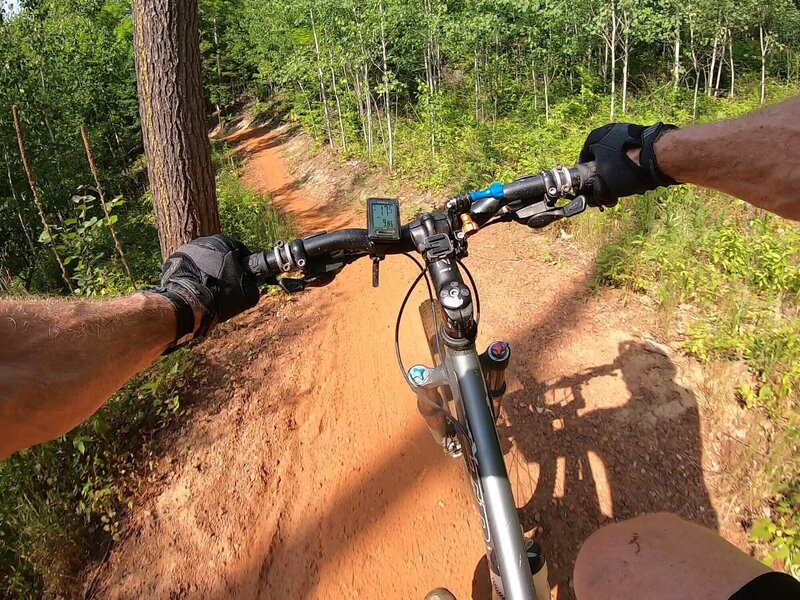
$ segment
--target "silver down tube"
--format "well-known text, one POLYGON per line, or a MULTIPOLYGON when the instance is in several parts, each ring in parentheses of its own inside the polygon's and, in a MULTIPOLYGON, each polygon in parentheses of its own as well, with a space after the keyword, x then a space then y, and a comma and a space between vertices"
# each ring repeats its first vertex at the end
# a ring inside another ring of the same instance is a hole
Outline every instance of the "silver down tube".
POLYGON ((473 347, 462 351, 448 350, 448 358, 458 384, 463 411, 463 417, 472 439, 467 441, 472 447, 463 449, 469 473, 476 487, 475 492, 482 518, 491 568, 495 562, 499 573, 493 573, 493 581, 502 597, 518 600, 532 600, 536 598, 522 530, 520 524, 497 434, 490 400, 478 356, 473 347))

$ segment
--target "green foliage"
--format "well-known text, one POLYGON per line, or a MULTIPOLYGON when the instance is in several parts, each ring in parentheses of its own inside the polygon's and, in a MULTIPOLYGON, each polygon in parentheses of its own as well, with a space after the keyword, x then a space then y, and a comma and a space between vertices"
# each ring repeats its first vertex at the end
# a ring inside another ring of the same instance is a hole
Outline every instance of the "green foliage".
POLYGON ((55 225, 50 228, 50 235, 43 230, 37 241, 46 244, 54 244, 76 285, 75 294, 87 297, 113 295, 132 290, 132 282, 128 280, 117 259, 114 247, 109 234, 109 226, 115 225, 118 221, 116 210, 124 205, 124 200, 120 197, 115 198, 107 203, 108 219, 93 195, 77 195, 72 197, 74 216, 65 219, 62 225, 55 225))
POLYGON ((156 443, 160 432, 171 424, 180 414, 186 376, 194 369, 191 356, 187 351, 179 351, 168 356, 129 383, 100 409, 92 418, 68 434, 54 441, 22 451, 0 463, 0 595, 7 597, 34 597, 46 592, 53 594, 62 593, 74 583, 71 578, 89 559, 102 553, 111 541, 117 539, 122 518, 132 508, 136 488, 152 473, 157 457, 156 443))
POLYGON ((800 578, 800 514, 797 509, 800 505, 800 481, 794 480, 776 498, 769 517, 763 517, 754 524, 750 532, 750 537, 754 542, 766 544, 771 548, 764 558, 764 563, 771 568, 777 563, 783 567, 796 578, 800 578))
POLYGON ((57 228, 70 227, 62 221, 73 217, 70 198, 82 186, 92 182, 79 133, 80 126, 85 126, 93 145, 96 160, 106 192, 136 199, 142 191, 142 178, 123 175, 141 151, 132 48, 132 33, 128 0, 44 0, 28 4, 13 18, 0 22, 0 241, 0 261, 16 281, 13 291, 20 289, 33 293, 68 293, 47 244, 37 244, 32 251, 26 237, 36 238, 41 222, 34 206, 22 167, 11 117, 11 105, 18 105, 26 135, 27 149, 38 184, 48 222, 57 228))
POLYGON ((273 206, 269 197, 254 193, 242 184, 235 172, 227 172, 219 175, 217 181, 217 189, 220 213, 224 231, 228 234, 240 240, 253 251, 271 248, 276 240, 291 240, 292 230, 288 225, 285 217, 273 206))
POLYGON ((217 173, 217 195, 223 231, 241 241, 249 248, 254 251, 271 248, 277 240, 290 240, 293 236, 293 231, 285 215, 281 214, 273 205, 270 197, 255 193, 243 184, 239 177, 240 165, 234 153, 224 145, 220 145, 214 149, 213 157, 217 173))

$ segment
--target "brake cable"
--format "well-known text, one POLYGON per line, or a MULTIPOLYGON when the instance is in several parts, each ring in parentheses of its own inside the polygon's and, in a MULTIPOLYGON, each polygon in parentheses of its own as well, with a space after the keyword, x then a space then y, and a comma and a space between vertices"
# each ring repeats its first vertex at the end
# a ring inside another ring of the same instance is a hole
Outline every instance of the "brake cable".
POLYGON ((466 273, 472 288, 472 292, 475 299, 476 311, 475 322, 479 324, 481 313, 481 309, 480 298, 476 284, 474 279, 470 271, 462 261, 461 259, 457 258, 456 261, 457 263, 463 270, 466 273))
MULTIPOLYGON (((407 253, 402 254, 410 259, 420 268, 420 273, 412 283, 407 292, 401 304, 395 324, 395 348, 396 358, 403 377, 409 387, 416 396, 432 408, 443 415, 446 421, 453 426, 466 442, 471 441, 471 436, 464 426, 456 419, 442 406, 418 394, 410 382, 402 360, 399 341, 400 325, 408 300, 421 279, 425 278, 428 290, 429 299, 433 302, 432 288, 428 275, 428 265, 423 266, 416 258, 407 253)), ((477 291, 471 274, 465 266, 464 268, 477 295, 477 291)), ((440 346, 439 336, 436 336, 438 355, 443 356, 440 346)), ((434 328, 438 331, 436 311, 433 309, 434 328)), ((476 304, 479 308, 479 300, 476 299, 476 304)))

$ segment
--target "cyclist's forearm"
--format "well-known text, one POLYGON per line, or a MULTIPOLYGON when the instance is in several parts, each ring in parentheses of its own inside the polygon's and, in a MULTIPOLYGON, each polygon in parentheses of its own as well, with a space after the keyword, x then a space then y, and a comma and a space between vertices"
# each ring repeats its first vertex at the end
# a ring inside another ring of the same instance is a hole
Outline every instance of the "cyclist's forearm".
POLYGON ((108 397, 165 350, 175 337, 176 319, 171 303, 161 296, 137 294, 128 298, 106 301, 0 301, 0 460, 20 449, 55 438, 73 428, 96 411, 108 397))
POLYGON ((800 145, 800 96, 766 108, 741 118, 712 124, 696 126, 667 133, 657 142, 655 147, 659 168, 677 180, 715 189, 740 198, 756 206, 790 219, 800 220, 800 145))

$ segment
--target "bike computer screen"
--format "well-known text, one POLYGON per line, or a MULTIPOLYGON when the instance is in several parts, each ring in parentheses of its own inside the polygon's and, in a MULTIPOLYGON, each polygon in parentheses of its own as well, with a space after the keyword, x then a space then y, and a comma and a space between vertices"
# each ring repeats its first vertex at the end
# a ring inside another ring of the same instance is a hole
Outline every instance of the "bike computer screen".
POLYGON ((373 241, 386 242, 395 242, 400 240, 401 235, 401 231, 399 211, 399 202, 393 199, 377 198, 370 198, 367 202, 367 214, 368 238, 373 241))

